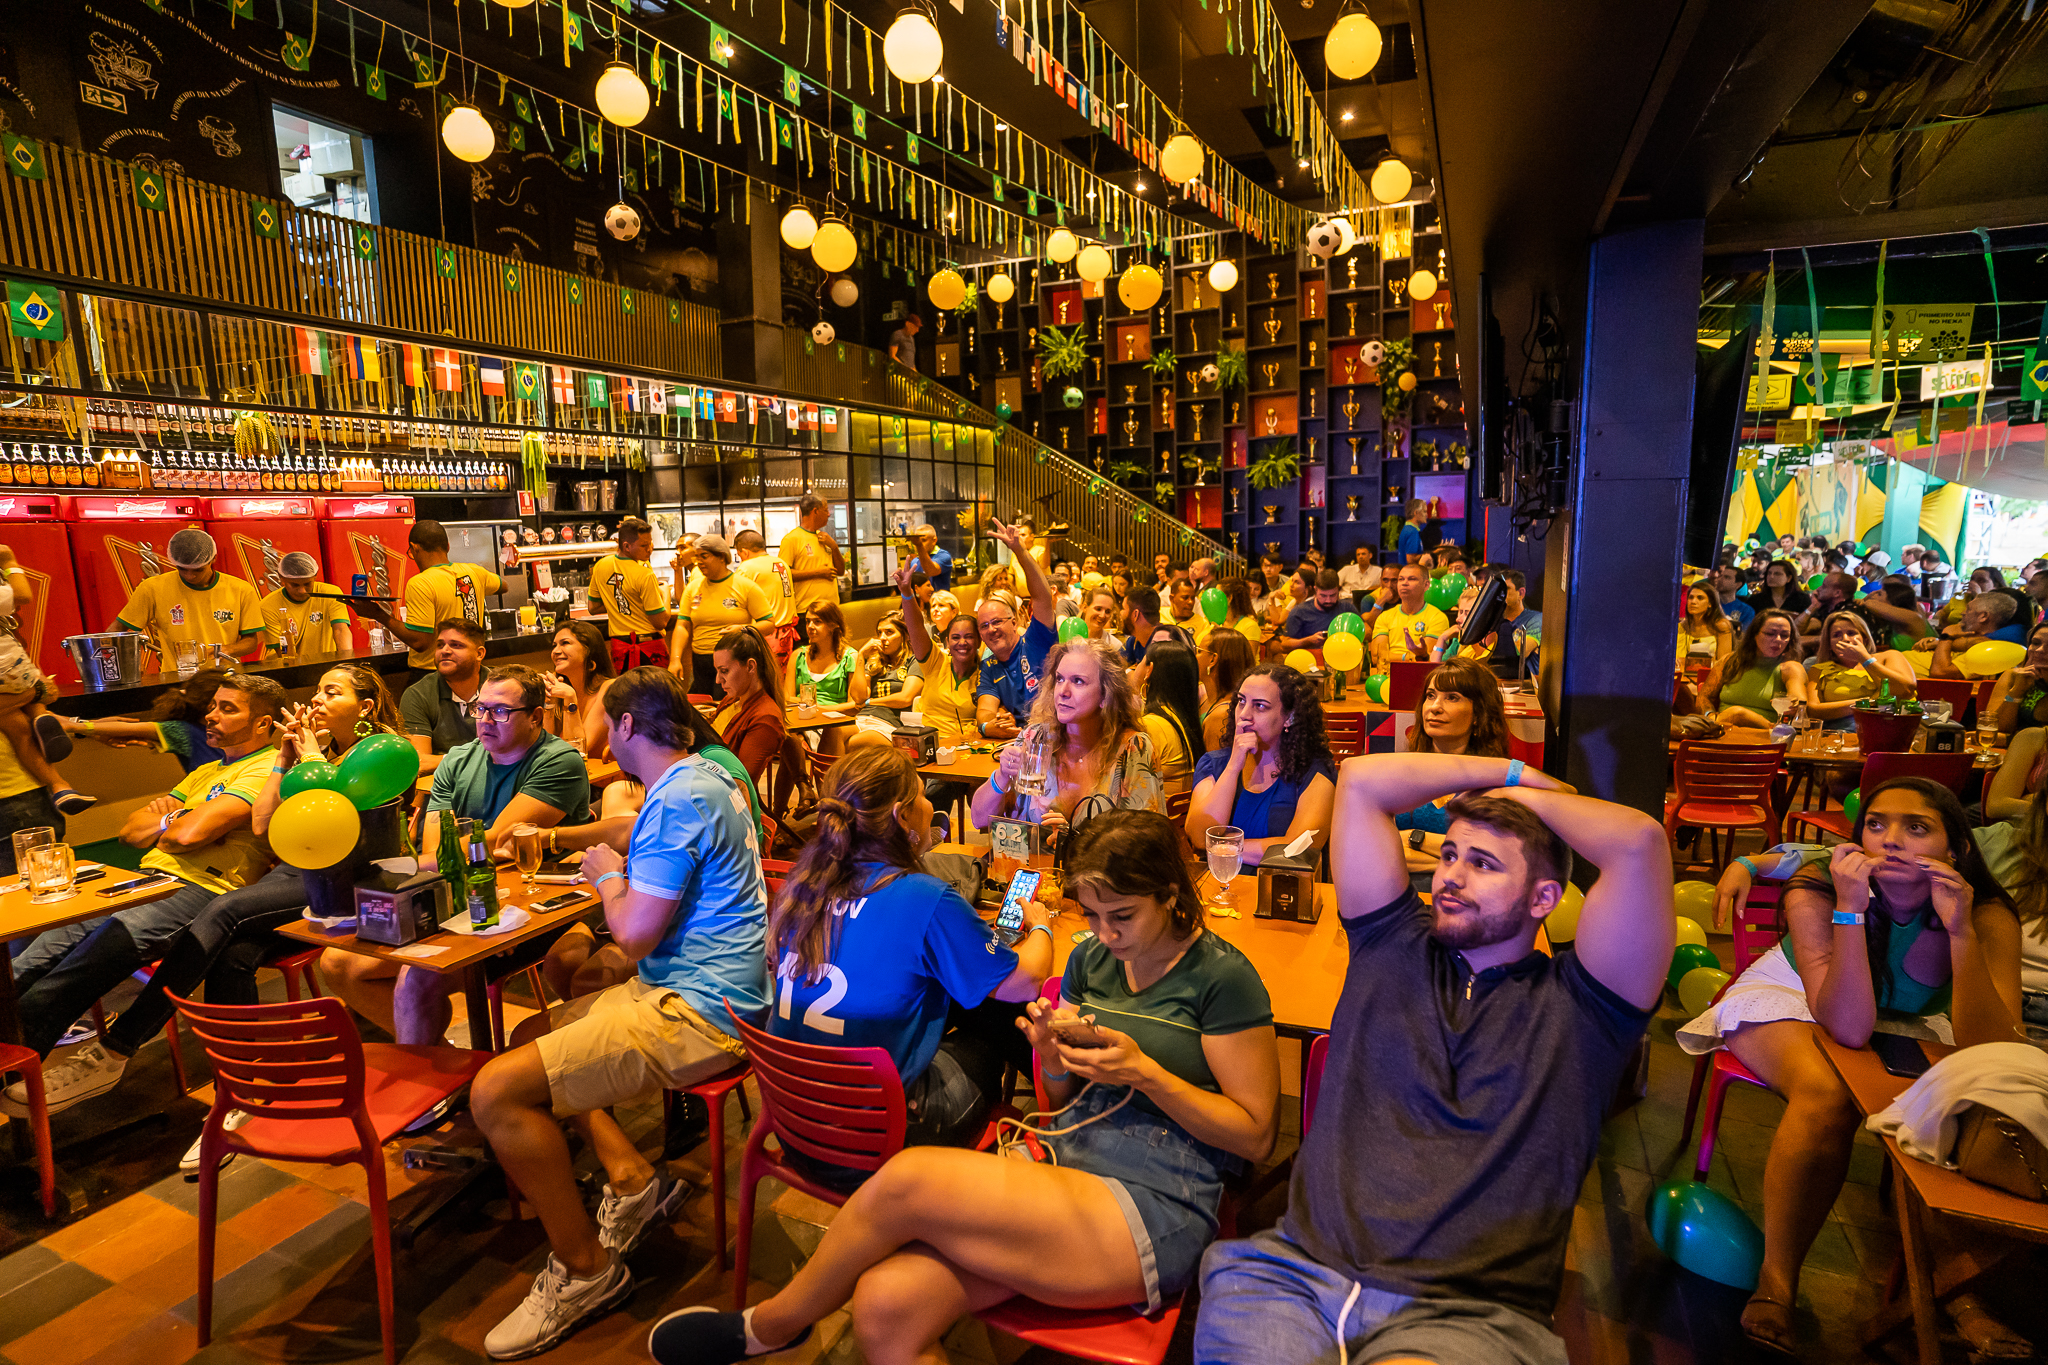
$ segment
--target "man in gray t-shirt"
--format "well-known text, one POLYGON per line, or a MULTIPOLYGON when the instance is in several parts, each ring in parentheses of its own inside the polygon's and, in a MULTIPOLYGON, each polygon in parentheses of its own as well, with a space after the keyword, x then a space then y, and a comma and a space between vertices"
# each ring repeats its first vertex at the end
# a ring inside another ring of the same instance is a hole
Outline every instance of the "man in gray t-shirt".
POLYGON ((917 348, 915 338, 921 327, 921 317, 913 313, 906 316, 900 328, 892 334, 889 343, 890 358, 910 370, 917 370, 917 348))

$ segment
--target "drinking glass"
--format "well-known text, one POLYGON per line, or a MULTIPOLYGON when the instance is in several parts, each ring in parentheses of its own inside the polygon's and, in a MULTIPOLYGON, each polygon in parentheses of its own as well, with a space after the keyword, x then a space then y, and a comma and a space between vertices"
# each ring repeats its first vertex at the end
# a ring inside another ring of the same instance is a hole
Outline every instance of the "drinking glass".
POLYGON ((1788 715, 1798 704, 1795 698, 1779 696, 1771 699, 1771 705, 1781 723, 1783 723, 1788 715))
POLYGON ((76 894, 73 882, 75 871, 75 854, 71 846, 64 843, 39 844, 29 851, 26 873, 32 903, 40 904, 64 899, 76 894))
POLYGON ((1952 717, 1954 704, 1943 701, 1927 701, 1922 705, 1928 721, 1937 724, 1946 724, 1952 717))
POLYGON ((535 894, 536 887, 535 878, 542 861, 542 844, 540 828, 530 823, 519 823, 511 830, 516 864, 523 880, 523 888, 528 898, 535 894))
POLYGON ((531 633, 536 629, 538 616, 537 609, 532 604, 521 606, 518 610, 518 621, 523 632, 531 633))
POLYGON ((1023 761, 1014 784, 1014 790, 1023 795, 1042 796, 1047 789, 1048 743, 1044 729, 1034 726, 1017 741, 1023 748, 1023 761))
POLYGON ((17 872, 25 876, 29 853, 36 847, 57 842, 54 827, 42 826, 17 830, 12 834, 14 856, 17 872))
POLYGON ((1230 906, 1229 885, 1241 869, 1241 855, 1244 836, 1242 829, 1234 827, 1213 828, 1206 834, 1206 854, 1209 873, 1218 883, 1218 893, 1210 903, 1217 906, 1230 906))
POLYGON ((1987 707, 1987 712, 1979 716, 1977 726, 1978 745, 1980 752, 1987 752, 1994 748, 1999 734, 1999 727, 1995 712, 1989 712, 1987 707))
POLYGON ((199 669, 199 643, 191 641, 174 642, 175 671, 180 679, 193 677, 199 669))
POLYGON ((799 684, 799 712, 809 713, 816 709, 816 689, 815 684, 809 681, 804 681, 799 684))

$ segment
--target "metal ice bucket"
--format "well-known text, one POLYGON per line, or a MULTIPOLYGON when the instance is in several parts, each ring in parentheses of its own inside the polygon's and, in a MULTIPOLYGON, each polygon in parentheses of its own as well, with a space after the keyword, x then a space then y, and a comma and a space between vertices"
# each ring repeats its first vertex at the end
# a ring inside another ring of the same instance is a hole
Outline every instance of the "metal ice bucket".
POLYGON ((141 679, 143 654, 149 645, 149 637, 143 633, 115 631, 68 636, 63 641, 82 680, 91 691, 103 691, 112 688, 138 685, 141 679))

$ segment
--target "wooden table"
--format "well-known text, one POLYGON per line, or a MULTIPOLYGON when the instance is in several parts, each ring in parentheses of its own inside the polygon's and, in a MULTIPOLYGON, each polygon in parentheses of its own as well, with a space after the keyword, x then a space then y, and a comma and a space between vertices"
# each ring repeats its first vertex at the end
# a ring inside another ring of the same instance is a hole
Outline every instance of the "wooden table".
MULTIPOLYGON (((616 761, 592 759, 585 756, 586 769, 593 791, 621 778, 624 774, 616 761)), ((434 774, 425 772, 416 780, 415 790, 423 794, 431 792, 434 774)))
MULTIPOLYGON (((99 894, 104 887, 152 875, 108 866, 106 878, 87 883, 65 899, 42 904, 33 904, 26 886, 19 881, 0 884, 10 888, 0 893, 0 945, 12 939, 31 937, 50 930, 164 899, 183 888, 184 883, 174 880, 158 884, 154 889, 125 891, 112 895, 99 894)), ((11 960, 4 948, 0 948, 0 1041, 20 1045, 23 1039, 11 960)))
POLYGON ((507 866, 499 869, 498 889, 501 905, 529 908, 533 903, 572 891, 580 894, 577 901, 560 910, 533 914, 526 926, 500 934, 478 937, 440 930, 411 944, 395 947, 361 940, 351 933, 330 934, 313 922, 300 920, 281 927, 277 932, 316 947, 334 948, 421 969, 437 975, 457 978, 465 996, 472 1049, 490 1051, 489 1011, 484 969, 490 959, 528 941, 562 930, 588 913, 597 900, 588 885, 539 884, 531 898, 524 893, 517 869, 507 866), (419 955, 414 949, 434 949, 430 955, 419 955))
MULTIPOLYGON (((1920 1365, 1941 1365, 1937 1303, 1960 1293, 2026 1243, 2048 1243, 2048 1204, 2026 1200, 1905 1154, 1891 1137, 1882 1142, 1897 1174, 1898 1210, 1908 1294, 1881 1309, 1862 1328, 1866 1348, 1911 1319, 1920 1365), (1974 1234, 1966 1247, 1955 1249, 1939 1268, 1933 1265, 1928 1242, 1931 1213, 1959 1220, 1974 1234)), ((1817 1025, 1812 1035, 1851 1092, 1859 1111, 1866 1116, 1882 1111, 1913 1082, 1887 1073, 1874 1051, 1842 1047, 1817 1025)), ((1955 1050, 1937 1042, 1921 1043, 1935 1061, 1955 1050)))
POLYGON ((948 764, 933 763, 920 766, 918 772, 925 776, 972 785, 978 788, 993 776, 999 764, 999 755, 962 752, 956 754, 954 763, 948 764))
POLYGON ((833 713, 814 710, 807 716, 800 715, 799 708, 793 706, 786 709, 786 727, 789 732, 820 731, 840 726, 853 724, 857 713, 833 713))

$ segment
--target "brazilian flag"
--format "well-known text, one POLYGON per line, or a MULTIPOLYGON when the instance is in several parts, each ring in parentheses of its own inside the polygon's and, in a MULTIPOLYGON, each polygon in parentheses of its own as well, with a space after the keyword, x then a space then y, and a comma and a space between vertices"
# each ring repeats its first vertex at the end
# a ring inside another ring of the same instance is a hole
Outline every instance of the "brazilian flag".
POLYGON ((668 303, 668 309, 669 321, 673 324, 680 321, 680 303, 672 298, 668 303))
POLYGON ((356 258, 365 261, 372 261, 376 260, 378 239, 374 227, 367 225, 357 225, 352 232, 352 242, 356 258))
POLYGON ((255 19, 254 0, 231 0, 232 15, 238 19, 255 19))
POLYGON ((139 206, 152 211, 164 211, 167 206, 167 190, 163 173, 139 165, 131 166, 131 176, 134 196, 139 206))
POLYGON ((66 333, 59 291, 48 285, 34 282, 8 281, 7 286, 7 308, 9 331, 14 336, 51 341, 61 341, 66 333))
POLYGON ((851 108, 853 132, 855 136, 865 140, 867 134, 867 118, 865 109, 854 104, 851 108))
POLYGON ((10 133, 0 133, 0 154, 4 154, 10 172, 22 178, 40 180, 45 179, 45 164, 40 143, 33 139, 10 133))
POLYGON ((582 171, 584 164, 584 155, 581 146, 569 146, 562 159, 562 163, 567 170, 574 171, 582 171))
POLYGON ((277 240, 281 237, 282 217, 278 206, 262 201, 251 203, 251 230, 260 238, 267 240, 277 240))
POLYGON ((633 292, 629 289, 620 289, 620 305, 623 312, 628 315, 634 314, 634 299, 633 292))
POLYGON ((501 280, 507 292, 516 292, 520 286, 520 274, 517 260, 507 260, 504 265, 501 272, 501 280))
POLYGON ((567 48, 577 51, 584 51, 583 27, 581 18, 571 13, 566 5, 563 8, 562 30, 564 42, 567 48))
POLYGON ((541 380, 539 368, 536 364, 526 363, 517 363, 514 368, 515 372, 515 391, 518 398, 529 401, 537 400, 541 394, 541 380))
POLYGON ((785 63, 783 71, 783 81, 782 96, 785 102, 797 105, 801 100, 801 80, 799 72, 792 66, 785 63))
POLYGON ((408 49, 407 54, 412 62, 416 84, 426 84, 433 82, 435 74, 431 55, 408 49))
POLYGON ((312 47, 309 40, 287 32, 280 56, 287 69, 302 72, 309 70, 312 47))
POLYGON ((905 151, 907 160, 911 165, 920 164, 920 141, 918 137, 912 134, 905 134, 905 151))
POLYGON ((378 101, 384 101, 387 97, 387 88, 385 74, 378 68, 366 62, 363 66, 363 87, 366 95, 378 101))
POLYGON ((629 192, 636 192, 640 189, 638 172, 636 168, 628 167, 622 172, 622 187, 629 192))
POLYGON ((582 283, 580 279, 572 277, 568 284, 568 297, 571 304, 580 306, 584 301, 584 295, 582 283))
POLYGON ((774 116, 777 144, 784 149, 794 150, 794 123, 792 119, 778 111, 774 116))
POLYGON ((456 256, 452 247, 442 246, 436 249, 435 266, 437 274, 443 278, 453 278, 456 273, 456 256))
POLYGON ((731 58, 727 55, 732 45, 729 31, 716 24, 710 24, 709 29, 709 54, 714 62, 722 67, 729 67, 731 58))
POLYGON ((522 152, 526 150, 526 144, 524 127, 517 123, 509 125, 507 142, 509 150, 516 152, 522 152))
POLYGON ((512 105, 514 115, 523 123, 534 123, 534 111, 532 101, 528 94, 521 92, 513 92, 512 105))

